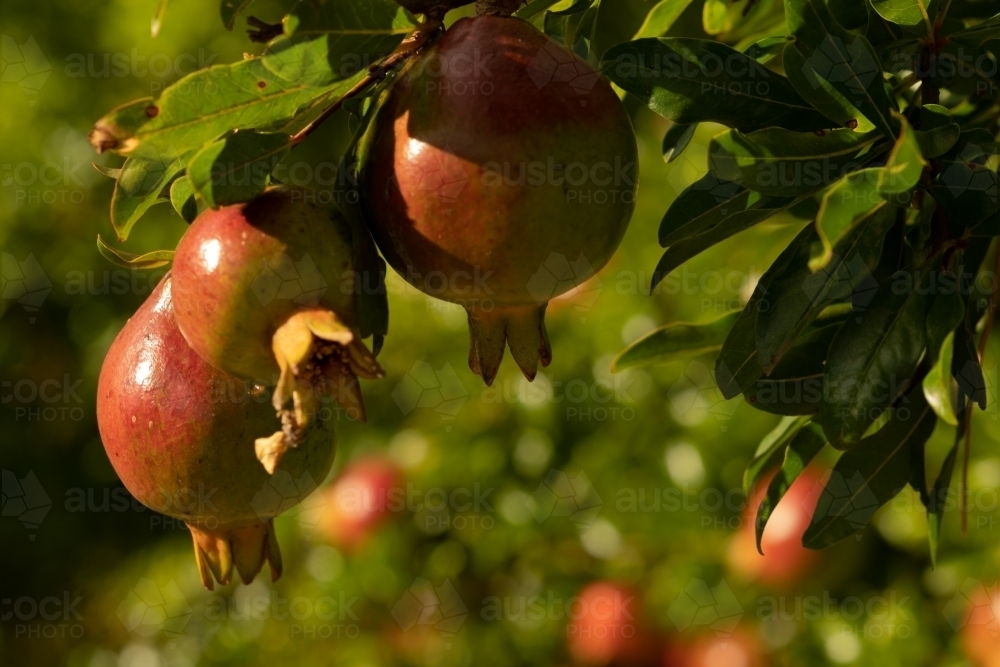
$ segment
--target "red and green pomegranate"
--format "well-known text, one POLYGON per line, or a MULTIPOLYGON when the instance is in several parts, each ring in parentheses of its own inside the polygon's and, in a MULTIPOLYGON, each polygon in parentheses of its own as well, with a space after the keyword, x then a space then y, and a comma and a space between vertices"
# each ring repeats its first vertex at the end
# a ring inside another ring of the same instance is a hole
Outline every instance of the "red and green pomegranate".
POLYGON ((354 417, 364 420, 364 406, 357 378, 380 378, 384 372, 361 340, 361 325, 356 309, 356 273, 353 264, 353 232, 339 213, 313 203, 314 194, 299 188, 273 188, 248 203, 207 210, 195 220, 178 245, 174 260, 173 275, 177 324, 188 343, 207 363, 238 377, 275 387, 272 402, 281 419, 282 429, 256 442, 258 456, 268 471, 272 471, 288 447, 298 445, 323 395, 331 395, 354 417))
MULTIPOLYGON (((289 506, 287 497, 282 503, 269 502, 268 486, 270 478, 254 455, 254 438, 274 431, 279 425, 270 405, 255 394, 251 385, 208 364, 187 345, 174 319, 175 296, 169 275, 130 319, 112 343, 101 370, 98 387, 97 418, 102 439, 112 465, 131 494, 150 509, 185 521, 191 531, 202 584, 212 590, 214 580, 227 585, 235 567, 244 583, 249 583, 267 561, 275 580, 282 571, 281 557, 271 519, 289 506)), ((317 483, 323 480, 332 466, 335 450, 334 436, 320 420, 313 421, 300 443, 281 460, 279 469, 297 480, 307 476, 317 483)))
POLYGON ((579 285, 608 262, 623 237, 633 210, 637 176, 637 146, 629 118, 611 87, 592 67, 521 19, 493 15, 459 19, 437 42, 409 61, 383 100, 360 150, 362 192, 369 224, 385 259, 409 282, 431 296, 463 305, 468 312, 471 338, 469 366, 490 385, 497 372, 506 344, 525 376, 533 380, 539 362, 547 366, 552 356, 543 320, 547 301, 579 285))

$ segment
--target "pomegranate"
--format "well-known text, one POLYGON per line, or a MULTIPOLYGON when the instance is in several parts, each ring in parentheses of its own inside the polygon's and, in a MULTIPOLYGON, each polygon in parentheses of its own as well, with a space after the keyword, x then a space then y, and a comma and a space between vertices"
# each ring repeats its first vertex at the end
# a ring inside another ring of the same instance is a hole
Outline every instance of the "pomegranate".
POLYGON ((552 357, 543 320, 547 301, 578 286, 608 262, 622 239, 633 210, 637 176, 637 145, 629 118, 611 87, 592 67, 521 19, 494 15, 459 19, 439 40, 409 61, 386 95, 360 147, 362 197, 373 236, 390 265, 414 286, 433 297, 463 305, 467 309, 471 338, 469 361, 471 369, 491 385, 508 344, 517 364, 529 381, 552 357))
MULTIPOLYGON (((97 418, 102 440, 112 465, 131 494, 150 509, 185 521, 191 532, 202 583, 212 590, 214 577, 221 584, 229 583, 234 565, 245 584, 251 582, 267 560, 274 580, 281 574, 281 557, 271 520, 289 505, 261 502, 259 494, 266 486, 270 478, 254 457, 253 436, 274 430, 279 425, 270 406, 256 397, 248 384, 209 365, 187 345, 175 322, 171 278, 167 276, 117 335, 104 361, 98 383, 97 418)), ((309 429, 301 444, 281 460, 280 469, 298 480, 307 475, 321 482, 332 466, 335 451, 333 434, 318 419, 309 429)))
MULTIPOLYGON (((256 442, 258 457, 270 473, 288 448, 298 444, 323 395, 332 395, 352 416, 364 420, 364 406, 357 378, 379 379, 384 372, 363 343, 355 302, 357 276, 352 263, 353 231, 339 214, 309 202, 314 196, 301 188, 274 188, 248 203, 204 211, 192 224, 177 247, 173 268, 176 321, 188 344, 208 363, 235 376, 275 386, 272 398, 283 428, 256 442)), ((378 298, 362 293, 359 298, 378 298)))
POLYGON ((348 464, 327 492, 328 506, 318 526, 331 543, 347 551, 354 551, 360 548, 383 522, 389 519, 396 504, 402 502, 401 476, 396 466, 382 457, 368 457, 348 464))
POLYGON ((636 593, 627 587, 610 581, 595 581, 586 585, 568 602, 566 612, 571 621, 567 628, 568 649, 576 664, 595 665, 629 665, 638 666, 655 664, 660 650, 656 639, 642 622, 636 599, 636 593))

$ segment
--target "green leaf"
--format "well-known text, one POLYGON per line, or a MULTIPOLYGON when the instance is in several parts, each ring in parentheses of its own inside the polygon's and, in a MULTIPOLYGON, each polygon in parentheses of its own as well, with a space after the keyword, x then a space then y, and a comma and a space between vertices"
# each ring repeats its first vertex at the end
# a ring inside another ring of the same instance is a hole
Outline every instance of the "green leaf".
POLYGON ((824 398, 820 412, 821 422, 830 443, 839 448, 848 448, 856 444, 884 410, 894 401, 913 375, 926 346, 926 322, 930 304, 928 285, 937 278, 930 269, 915 274, 913 270, 901 270, 887 283, 880 286, 871 304, 858 325, 842 328, 831 346, 824 376, 824 398))
POLYGON ((859 223, 881 209, 887 207, 887 203, 878 192, 877 185, 881 168, 870 168, 853 172, 844 177, 830 188, 823 196, 815 223, 822 249, 809 262, 810 269, 818 271, 829 265, 834 255, 834 248, 856 228, 859 223))
POLYGON ((928 7, 931 3, 924 0, 871 0, 872 7, 883 19, 897 25, 914 28, 919 28, 934 15, 928 12, 928 7))
POLYGON ((876 130, 876 126, 869 120, 842 94, 830 83, 816 73, 811 62, 807 60, 793 43, 789 43, 782 51, 782 63, 784 72, 798 93, 813 106, 821 111, 835 126, 852 129, 857 132, 866 133, 876 130))
POLYGON ((721 179, 736 182, 750 190, 778 196, 798 195, 823 188, 851 169, 860 167, 860 155, 881 138, 877 133, 861 134, 843 128, 818 134, 795 132, 779 128, 768 128, 745 135, 737 130, 730 130, 716 136, 709 145, 710 169, 721 179))
POLYGON ((768 469, 768 465, 772 458, 786 447, 792 440, 811 420, 807 417, 784 417, 770 433, 762 439, 752 459, 744 473, 743 488, 745 493, 750 494, 760 476, 768 469))
POLYGON ((822 399, 822 389, 824 362, 833 339, 843 324, 842 320, 816 327, 801 336, 767 377, 761 377, 743 393, 744 400, 755 409, 777 415, 813 415, 817 413, 822 399))
POLYGON ((614 358, 611 365, 612 372, 618 372, 629 368, 667 363, 681 357, 696 355, 721 349, 724 339, 739 315, 739 311, 733 311, 706 323, 689 323, 681 322, 673 323, 657 329, 636 341, 627 347, 614 358))
POLYGON ((907 121, 900 115, 895 115, 900 125, 900 131, 892 150, 883 169, 878 172, 877 189, 881 196, 900 205, 906 204, 910 198, 902 197, 915 187, 921 175, 926 164, 912 129, 907 121))
POLYGON ((208 206, 212 208, 249 201, 264 191, 269 181, 271 172, 284 157, 290 148, 289 136, 285 134, 269 134, 250 132, 238 132, 207 146, 192 157, 188 165, 187 174, 195 190, 208 206))
POLYGON ((950 425, 956 426, 958 422, 952 402, 951 375, 952 352, 954 344, 954 332, 948 334, 942 343, 937 354, 937 360, 925 377, 922 384, 925 397, 937 416, 950 425))
POLYGON ((948 152, 960 138, 961 128, 957 123, 951 123, 926 131, 915 131, 915 138, 923 156, 930 158, 938 157, 948 152))
POLYGON ((948 35, 949 40, 968 46, 977 48, 982 46, 988 41, 1000 39, 1000 14, 996 14, 990 18, 983 21, 974 26, 965 29, 948 35))
POLYGON ((195 197, 195 189, 189 177, 185 175, 180 177, 173 181, 170 188, 170 197, 171 203, 176 212, 187 222, 190 223, 197 217, 198 211, 197 203, 195 197))
POLYGON ((171 262, 175 253, 169 250, 154 251, 140 255, 136 255, 115 249, 107 245, 98 234, 97 241, 97 248, 103 257, 116 265, 128 269, 149 269, 161 267, 171 262))
POLYGON ((557 4, 563 0, 532 0, 515 12, 513 16, 526 20, 530 19, 540 13, 557 4))
POLYGON ((667 130, 662 143, 662 152, 665 163, 669 163, 677 159, 687 146, 692 138, 697 127, 695 122, 690 124, 674 124, 667 130))
POLYGON ((802 472, 822 449, 826 442, 821 430, 817 424, 808 424, 797 432, 785 451, 784 459, 781 467, 769 484, 765 495, 758 507, 756 519, 756 540, 758 552, 763 555, 761 544, 763 535, 767 522, 785 494, 802 472))
MULTIPOLYGON (((788 197, 753 197, 754 203, 744 209, 738 209, 724 215, 720 222, 702 232, 698 233, 672 244, 663 255, 654 270, 651 286, 651 290, 667 275, 688 260, 722 241, 750 228, 772 216, 791 207, 805 198, 795 199, 788 197)), ((703 224, 714 212, 693 220, 690 224, 703 224)))
POLYGON ((836 244, 831 255, 832 259, 823 270, 812 274, 807 266, 811 248, 817 241, 815 233, 803 235, 799 242, 797 256, 788 268, 772 280, 763 294, 756 326, 756 343, 762 368, 769 376, 797 339, 829 304, 851 299, 853 294, 873 287, 874 280, 872 274, 880 258, 884 238, 894 224, 896 217, 893 207, 885 207, 868 216, 836 244))
POLYGON ((790 38, 786 36, 774 36, 764 38, 752 44, 744 50, 744 53, 758 62, 763 64, 768 62, 781 53, 789 43, 790 38))
POLYGON ((660 0, 648 13, 642 25, 632 39, 638 39, 652 37, 658 37, 665 34, 690 4, 692 0, 660 0))
POLYGON ((254 0, 221 0, 220 13, 223 25, 229 31, 233 30, 237 16, 246 10, 254 0))
POLYGON ((119 241, 125 241, 139 218, 152 206, 160 201, 160 192, 184 167, 184 158, 170 159, 145 159, 130 157, 125 161, 115 187, 111 202, 111 222, 119 241))
POLYGON ((796 39, 794 46, 803 58, 803 67, 807 69, 806 79, 822 81, 829 86, 815 89, 835 93, 844 99, 836 106, 851 105, 887 138, 895 139, 896 134, 891 117, 894 106, 886 91, 882 76, 883 69, 875 50, 864 36, 841 27, 834 18, 823 0, 785 0, 785 11, 788 30, 796 39))
POLYGON ((805 228, 776 259, 769 268, 761 277, 752 295, 727 336, 715 365, 715 376, 718 387, 724 398, 731 399, 745 391, 754 384, 763 373, 755 340, 756 323, 763 300, 770 284, 789 267, 793 265, 805 239, 809 238, 812 233, 809 228, 805 228))
POLYGON ((976 350, 972 333, 967 326, 960 326, 954 333, 954 342, 952 366, 952 374, 958 384, 959 389, 958 402, 961 406, 967 397, 985 411, 988 398, 984 373, 976 350))
POLYGON ((755 205, 761 203, 762 197, 754 195, 738 184, 718 179, 715 175, 710 172, 684 189, 671 204, 661 221, 658 233, 660 246, 666 247, 705 232, 719 224, 734 213, 747 210, 753 197, 755 205))
POLYGON ((788 80, 766 68, 756 61, 721 43, 689 38, 645 38, 617 45, 606 51, 600 70, 618 86, 642 100, 651 110, 677 123, 710 121, 749 131, 770 125, 796 130, 811 130, 826 126, 828 122, 797 94, 788 80))
POLYGON ((108 167, 92 162, 92 165, 96 171, 107 177, 117 180, 120 176, 122 172, 122 168, 114 168, 108 167))
POLYGON ((159 0, 157 7, 151 19, 151 24, 150 33, 153 38, 157 37, 160 31, 162 25, 163 19, 165 15, 169 0, 159 0))

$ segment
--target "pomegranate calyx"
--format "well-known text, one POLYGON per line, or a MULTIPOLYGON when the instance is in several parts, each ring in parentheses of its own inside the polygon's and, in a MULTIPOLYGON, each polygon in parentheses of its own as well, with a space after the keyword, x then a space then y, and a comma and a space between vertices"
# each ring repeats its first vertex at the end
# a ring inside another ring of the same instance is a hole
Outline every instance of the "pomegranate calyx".
POLYGON ((470 369, 482 378, 487 385, 492 385, 504 353, 505 346, 509 346, 513 357, 526 378, 531 381, 535 378, 539 361, 544 368, 551 363, 552 352, 544 322, 546 304, 522 304, 494 307, 488 310, 472 306, 466 306, 471 336, 469 358, 470 369))
POLYGON ((263 522, 232 528, 202 528, 187 524, 193 538, 195 554, 201 582, 209 590, 214 590, 215 581, 222 585, 229 585, 234 566, 244 584, 250 584, 262 568, 265 561, 269 564, 272 581, 276 581, 282 574, 282 561, 279 546, 274 533, 273 521, 269 519, 263 522))

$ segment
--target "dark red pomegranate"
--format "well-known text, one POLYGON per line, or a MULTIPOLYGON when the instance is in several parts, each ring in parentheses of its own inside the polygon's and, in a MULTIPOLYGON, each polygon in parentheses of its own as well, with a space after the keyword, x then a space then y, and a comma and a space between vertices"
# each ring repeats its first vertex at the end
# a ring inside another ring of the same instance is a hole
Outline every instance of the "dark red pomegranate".
MULTIPOLYGON (((186 522, 192 534, 202 583, 212 590, 214 577, 221 584, 229 583, 234 565, 244 583, 250 583, 267 560, 274 579, 281 575, 281 556, 272 526, 273 517, 297 502, 271 502, 267 493, 270 477, 255 457, 254 438, 274 431, 279 425, 270 404, 253 394, 252 386, 209 365, 187 345, 175 322, 170 276, 162 281, 115 338, 104 361, 98 384, 97 417, 102 440, 112 465, 131 494, 148 507, 186 522)), ((321 483, 332 466, 335 451, 334 434, 319 419, 312 424, 302 442, 282 459, 278 470, 296 480, 307 478, 321 483)))
POLYGON ((432 46, 409 61, 383 101, 360 149, 362 190, 369 224, 384 257, 407 281, 431 296, 463 305, 468 312, 471 338, 469 366, 489 384, 495 376, 507 344, 525 376, 533 380, 539 361, 548 366, 552 354, 543 321, 547 301, 579 285, 608 262, 623 236, 633 211, 637 177, 637 147, 630 120, 611 86, 592 67, 521 19, 480 15, 459 20, 432 46))
MULTIPOLYGON (((190 347, 213 366, 244 379, 275 386, 272 403, 281 418, 282 429, 256 443, 261 461, 270 472, 285 450, 299 442, 311 417, 318 411, 321 394, 331 395, 355 417, 364 419, 364 408, 358 378, 380 378, 384 372, 362 341, 361 323, 356 310, 357 275, 353 262, 353 231, 338 212, 312 203, 316 195, 300 188, 274 188, 248 203, 207 210, 195 220, 178 245, 172 269, 177 323, 190 347)), ((379 297, 362 293, 359 298, 379 297)))

